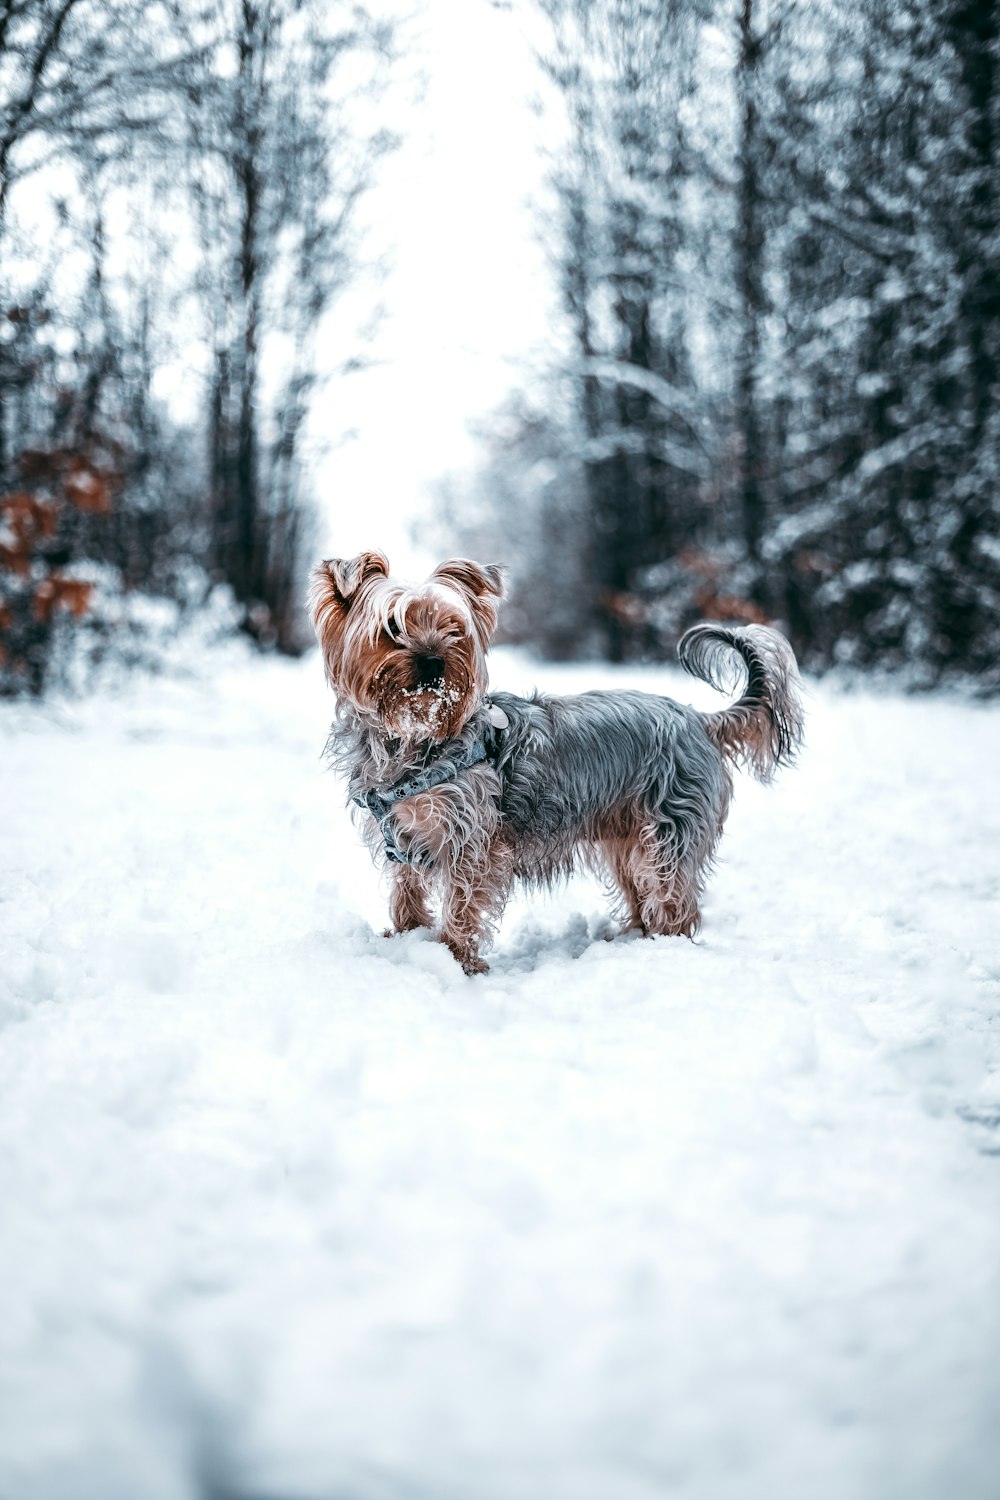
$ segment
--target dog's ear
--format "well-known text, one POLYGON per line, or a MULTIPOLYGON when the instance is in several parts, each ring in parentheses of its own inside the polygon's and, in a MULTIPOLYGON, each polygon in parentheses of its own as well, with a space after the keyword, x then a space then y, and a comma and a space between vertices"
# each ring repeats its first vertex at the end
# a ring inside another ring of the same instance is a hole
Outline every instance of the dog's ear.
POLYGON ((380 551, 366 551, 351 559, 328 559, 317 565, 312 574, 309 602, 310 616, 323 653, 328 678, 332 682, 343 638, 343 628, 349 608, 364 583, 373 578, 388 575, 389 567, 387 558, 380 551))
POLYGON ((440 580, 458 589, 467 598, 478 635, 484 649, 488 646, 496 629, 500 602, 505 592, 503 568, 493 565, 481 565, 466 559, 451 559, 436 567, 431 580, 440 580))
POLYGON ((315 617, 318 602, 325 596, 333 603, 346 607, 364 582, 375 576, 387 576, 389 571, 388 559, 379 551, 366 551, 351 559, 328 559, 319 564, 313 573, 312 600, 312 610, 315 617))

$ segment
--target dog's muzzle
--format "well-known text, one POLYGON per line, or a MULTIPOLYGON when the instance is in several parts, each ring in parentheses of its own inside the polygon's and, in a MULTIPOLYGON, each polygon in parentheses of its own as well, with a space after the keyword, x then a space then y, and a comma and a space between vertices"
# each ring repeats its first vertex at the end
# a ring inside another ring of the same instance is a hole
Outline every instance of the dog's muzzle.
POLYGON ((416 685, 417 689, 437 689, 444 685, 445 673, 445 660, 439 655, 420 655, 415 658, 417 678, 416 685))

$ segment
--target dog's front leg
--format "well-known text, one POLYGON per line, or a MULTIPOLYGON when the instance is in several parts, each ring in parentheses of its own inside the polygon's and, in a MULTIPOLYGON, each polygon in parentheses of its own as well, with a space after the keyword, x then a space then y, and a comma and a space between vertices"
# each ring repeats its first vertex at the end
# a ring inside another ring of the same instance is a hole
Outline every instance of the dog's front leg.
POLYGON ((507 900, 512 879, 513 863, 512 853, 502 840, 496 839, 490 845, 474 847, 446 869, 443 876, 441 939, 450 949, 468 975, 488 973, 488 965, 482 956, 483 949, 488 947, 507 900))
POLYGON ((394 810, 394 832, 398 845, 417 866, 423 879, 441 892, 441 937, 468 974, 487 972, 481 954, 503 909, 512 880, 513 853, 498 836, 497 780, 494 771, 476 768, 458 782, 409 798, 394 810))
POLYGON ((426 881, 420 871, 410 865, 393 865, 392 870, 392 886, 390 896, 390 915, 394 932, 401 933, 434 926, 429 906, 426 881))

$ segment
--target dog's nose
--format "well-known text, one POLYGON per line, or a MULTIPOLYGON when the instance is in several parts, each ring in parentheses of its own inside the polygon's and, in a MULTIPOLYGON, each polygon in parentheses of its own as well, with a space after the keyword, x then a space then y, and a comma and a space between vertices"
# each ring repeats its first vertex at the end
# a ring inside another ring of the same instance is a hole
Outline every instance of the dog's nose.
POLYGON ((421 655, 416 658, 417 684, 419 688, 433 688, 443 685, 445 673, 445 663, 442 657, 434 655, 421 655))

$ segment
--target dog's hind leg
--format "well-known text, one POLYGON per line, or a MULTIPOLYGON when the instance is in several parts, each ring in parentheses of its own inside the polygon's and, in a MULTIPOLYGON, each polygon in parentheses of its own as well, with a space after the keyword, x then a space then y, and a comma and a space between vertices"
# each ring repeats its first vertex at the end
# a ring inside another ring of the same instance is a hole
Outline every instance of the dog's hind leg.
POLYGON ((636 864, 642 926, 647 933, 694 937, 701 926, 700 899, 729 805, 732 789, 730 776, 721 755, 701 738, 693 735, 679 739, 672 761, 667 763, 668 777, 655 788, 656 798, 647 803, 648 819, 643 821, 638 834, 643 856, 636 864))
POLYGON ((700 900, 715 841, 673 822, 666 822, 653 829, 644 840, 644 856, 640 871, 640 912, 644 930, 649 934, 695 937, 701 925, 700 900))
POLYGON ((625 910, 624 931, 637 931, 647 935, 694 936, 700 925, 699 898, 702 886, 702 870, 710 855, 709 848, 699 860, 696 851, 679 848, 675 829, 650 820, 638 825, 631 836, 604 840, 601 847, 614 880, 621 892, 625 910))
POLYGON ((641 913, 641 899, 638 882, 638 866, 642 858, 642 849, 637 840, 631 840, 619 835, 606 838, 601 841, 600 847, 610 875, 609 886, 617 887, 617 915, 621 921, 622 932, 645 931, 641 913))

